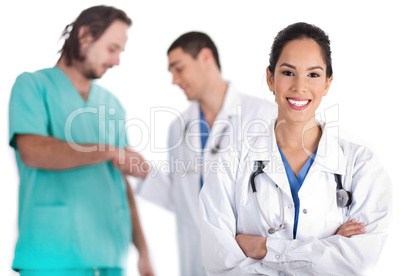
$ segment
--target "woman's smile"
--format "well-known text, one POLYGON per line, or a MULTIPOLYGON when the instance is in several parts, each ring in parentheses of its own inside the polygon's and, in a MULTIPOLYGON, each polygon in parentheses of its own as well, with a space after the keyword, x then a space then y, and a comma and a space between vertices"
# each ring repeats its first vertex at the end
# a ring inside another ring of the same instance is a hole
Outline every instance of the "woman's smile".
POLYGON ((287 98, 289 105, 292 109, 298 110, 302 110, 308 107, 311 101, 312 100, 306 99, 297 98, 291 97, 293 98, 287 98))

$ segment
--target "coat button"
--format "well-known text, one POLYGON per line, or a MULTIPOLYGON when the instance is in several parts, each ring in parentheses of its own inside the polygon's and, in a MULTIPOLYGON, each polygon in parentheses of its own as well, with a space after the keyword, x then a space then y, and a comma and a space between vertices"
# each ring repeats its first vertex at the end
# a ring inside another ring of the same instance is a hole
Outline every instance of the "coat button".
POLYGON ((293 206, 294 205, 290 204, 288 206, 289 209, 293 208, 293 206))
POLYGON ((307 209, 303 209, 302 213, 303 211, 303 214, 307 214, 308 210, 307 209))

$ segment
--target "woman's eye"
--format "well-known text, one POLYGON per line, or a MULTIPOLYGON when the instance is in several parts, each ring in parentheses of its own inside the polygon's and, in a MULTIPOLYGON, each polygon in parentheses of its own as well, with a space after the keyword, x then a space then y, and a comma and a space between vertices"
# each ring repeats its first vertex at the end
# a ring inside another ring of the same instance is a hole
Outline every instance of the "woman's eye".
POLYGON ((286 76, 294 76, 294 74, 290 71, 283 71, 282 74, 286 76))
POLYGON ((315 78, 320 77, 320 75, 316 73, 311 73, 310 72, 309 77, 315 78))

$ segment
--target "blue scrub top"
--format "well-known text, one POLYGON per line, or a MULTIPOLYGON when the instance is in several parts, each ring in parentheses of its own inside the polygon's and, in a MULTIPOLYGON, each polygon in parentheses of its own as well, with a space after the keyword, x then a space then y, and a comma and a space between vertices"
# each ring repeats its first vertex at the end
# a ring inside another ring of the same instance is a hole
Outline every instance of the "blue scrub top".
POLYGON ((298 192, 300 189, 305 179, 310 168, 314 161, 317 152, 317 148, 313 153, 306 162, 297 177, 290 166, 286 158, 278 145, 279 151, 284 164, 292 195, 294 203, 295 209, 295 213, 293 233, 294 240, 296 237, 298 222, 300 205, 300 201, 298 196, 298 192))
MULTIPOLYGON (((200 107, 200 136, 202 149, 204 150, 207 140, 209 136, 210 129, 208 124, 202 111, 200 107)), ((202 188, 203 184, 203 178, 201 173, 200 182, 200 189, 202 188)), ((204 151, 202 151, 202 154, 204 154, 204 151)))

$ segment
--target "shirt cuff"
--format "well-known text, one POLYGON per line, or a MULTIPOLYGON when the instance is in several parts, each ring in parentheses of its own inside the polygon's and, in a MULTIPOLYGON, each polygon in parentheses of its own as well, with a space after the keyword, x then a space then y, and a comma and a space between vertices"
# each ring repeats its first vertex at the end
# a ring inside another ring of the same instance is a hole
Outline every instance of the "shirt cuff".
POLYGON ((146 183, 150 181, 150 180, 156 176, 157 172, 157 171, 150 163, 149 165, 149 170, 146 177, 143 179, 138 179, 137 182, 135 191, 137 194, 141 194, 142 190, 145 184, 146 187, 148 185, 146 183))
POLYGON ((287 250, 290 245, 290 241, 282 239, 272 238, 268 237, 266 243, 267 253, 265 257, 263 258, 263 262, 268 262, 273 263, 284 262, 287 250))

